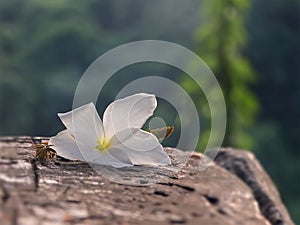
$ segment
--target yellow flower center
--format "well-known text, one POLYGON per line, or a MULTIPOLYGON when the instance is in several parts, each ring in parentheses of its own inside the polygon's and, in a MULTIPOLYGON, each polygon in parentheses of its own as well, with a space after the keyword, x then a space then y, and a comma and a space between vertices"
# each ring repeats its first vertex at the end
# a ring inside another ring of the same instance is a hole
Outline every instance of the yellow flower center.
POLYGON ((103 152, 105 152, 109 147, 110 149, 111 144, 109 140, 108 139, 104 137, 105 138, 100 139, 100 137, 97 141, 97 146, 95 147, 98 151, 103 152))

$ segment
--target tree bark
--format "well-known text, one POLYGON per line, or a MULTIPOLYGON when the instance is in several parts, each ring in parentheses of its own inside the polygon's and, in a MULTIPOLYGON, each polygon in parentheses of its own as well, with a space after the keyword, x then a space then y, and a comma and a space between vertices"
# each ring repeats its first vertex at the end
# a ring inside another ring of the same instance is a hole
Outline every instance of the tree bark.
MULTIPOLYGON (((253 225, 282 224, 293 224, 284 206, 281 202, 278 192, 269 178, 252 154, 248 153, 247 157, 242 155, 243 151, 231 150, 222 150, 216 161, 203 172, 199 172, 198 168, 200 159, 206 156, 195 152, 180 171, 173 173, 162 168, 136 167, 125 169, 119 174, 118 181, 127 182, 135 185, 126 185, 113 182, 101 175, 86 163, 65 160, 58 157, 43 163, 35 159, 35 152, 31 147, 32 143, 37 143, 48 138, 30 137, 1 137, 0 143, 0 220, 2 225, 15 224, 27 225, 44 224, 143 224, 207 224, 211 225, 218 224, 226 225, 245 224, 253 225), (249 164, 243 173, 229 165, 237 159, 234 153, 242 153, 237 155, 244 160, 243 165, 249 164), (275 211, 281 215, 272 220, 275 211), (244 177, 248 170, 253 172, 248 174, 251 178, 244 177), (231 153, 231 159, 225 155, 231 153), (156 182, 151 184, 151 179, 156 182)), ((175 165, 177 158, 190 156, 185 152, 170 148, 165 148, 175 165)), ((103 172, 108 168, 103 167, 103 172)))

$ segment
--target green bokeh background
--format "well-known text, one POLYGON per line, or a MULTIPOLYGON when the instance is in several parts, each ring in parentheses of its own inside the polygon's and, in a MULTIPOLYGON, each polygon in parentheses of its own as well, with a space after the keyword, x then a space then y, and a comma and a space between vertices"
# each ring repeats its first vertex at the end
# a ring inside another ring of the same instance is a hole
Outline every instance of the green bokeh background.
MULTIPOLYGON (((300 162, 300 103, 300 0, 187 0, 155 0, 151 1, 129 0, 42 0, 0 0, 0 135, 36 135, 47 136, 54 135, 64 128, 55 114, 71 110, 76 86, 85 69, 99 56, 114 47, 132 41, 150 39, 170 41, 185 46, 198 54, 212 69, 222 87, 226 101, 228 113, 228 125, 224 145, 247 149, 254 152, 275 182, 295 222, 300 224, 300 186, 299 182, 300 162)), ((186 89, 197 106, 203 127, 199 140, 198 150, 204 149, 209 133, 210 116, 206 100, 201 91, 187 75, 169 66, 153 63, 145 63, 126 67, 113 76, 102 91, 98 107, 101 114, 123 86, 142 75, 151 75, 156 74, 173 80, 186 89)), ((178 118, 171 105, 161 100, 157 114, 163 116, 167 123, 179 126, 178 118)), ((174 136, 164 144, 174 146, 179 135, 178 129, 174 136)))

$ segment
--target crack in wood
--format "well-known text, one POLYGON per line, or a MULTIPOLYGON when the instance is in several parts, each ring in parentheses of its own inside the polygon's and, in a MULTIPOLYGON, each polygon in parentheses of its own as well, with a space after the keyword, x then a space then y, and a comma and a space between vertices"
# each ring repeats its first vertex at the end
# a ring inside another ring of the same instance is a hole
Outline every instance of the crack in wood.
POLYGON ((190 186, 180 184, 169 182, 167 183, 161 182, 157 184, 169 186, 173 187, 171 186, 176 186, 184 190, 191 192, 195 191, 195 188, 194 188, 190 186))
POLYGON ((164 191, 160 191, 158 190, 153 192, 155 193, 153 194, 159 195, 163 197, 167 197, 170 195, 164 191))
POLYGON ((2 190, 3 195, 2 196, 2 201, 4 205, 8 200, 10 198, 10 194, 9 193, 6 189, 3 184, 0 184, 0 186, 2 190))
POLYGON ((217 205, 219 203, 219 199, 217 197, 208 195, 206 194, 204 194, 203 197, 212 205, 217 205))
POLYGON ((38 191, 39 185, 39 177, 38 168, 36 163, 36 159, 35 158, 31 159, 31 162, 30 160, 32 168, 34 177, 35 191, 36 192, 38 191))

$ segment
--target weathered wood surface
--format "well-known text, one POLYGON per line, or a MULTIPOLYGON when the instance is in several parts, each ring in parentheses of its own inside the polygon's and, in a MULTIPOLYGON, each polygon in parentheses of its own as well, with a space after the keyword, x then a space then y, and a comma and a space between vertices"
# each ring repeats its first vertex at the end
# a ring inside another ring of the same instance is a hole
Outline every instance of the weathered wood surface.
MULTIPOLYGON (((229 225, 243 224, 247 225, 288 224, 293 224, 273 184, 252 154, 234 150, 222 150, 215 163, 203 172, 199 172, 198 168, 200 159, 204 155, 198 154, 194 155, 178 174, 164 174, 165 178, 158 183, 147 186, 135 186, 123 185, 111 182, 94 171, 88 164, 58 159, 43 164, 35 160, 35 152, 30 148, 32 141, 37 142, 42 138, 20 137, 2 137, 0 141, 0 220, 2 225, 13 224, 29 225, 42 224, 141 224, 181 224, 212 225, 216 224, 229 225)), ((165 149, 173 157, 177 154, 187 154, 174 149, 165 149)))

